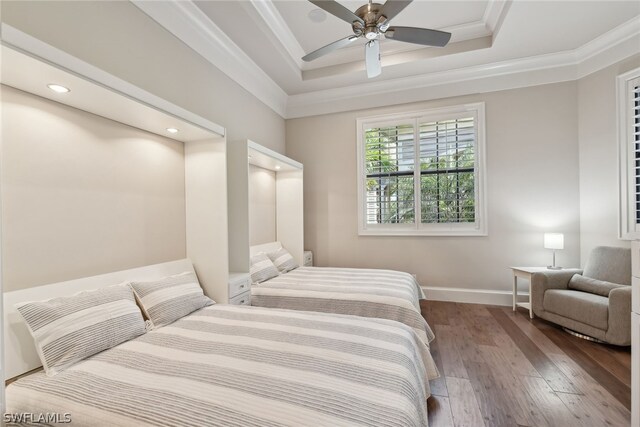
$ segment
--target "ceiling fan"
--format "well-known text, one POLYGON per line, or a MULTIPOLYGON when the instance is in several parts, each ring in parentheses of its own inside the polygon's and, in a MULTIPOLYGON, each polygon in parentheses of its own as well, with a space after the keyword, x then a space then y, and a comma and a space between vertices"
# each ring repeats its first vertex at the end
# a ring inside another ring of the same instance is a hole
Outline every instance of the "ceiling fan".
POLYGON ((370 79, 381 74, 380 50, 380 40, 382 35, 389 39, 430 46, 443 47, 448 43, 451 37, 451 33, 429 29, 398 26, 390 26, 390 21, 412 2, 412 0, 387 0, 383 5, 370 1, 353 12, 335 1, 331 0, 308 0, 313 4, 333 15, 351 24, 354 34, 331 43, 312 52, 303 57, 304 61, 309 62, 345 46, 362 37, 368 40, 365 46, 365 59, 367 74, 370 79))

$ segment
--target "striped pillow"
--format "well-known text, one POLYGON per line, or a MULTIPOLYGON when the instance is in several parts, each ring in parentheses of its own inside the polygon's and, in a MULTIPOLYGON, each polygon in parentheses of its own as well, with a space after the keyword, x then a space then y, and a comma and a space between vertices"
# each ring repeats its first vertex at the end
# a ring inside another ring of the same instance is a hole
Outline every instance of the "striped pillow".
POLYGON ((275 266, 267 254, 261 252, 251 257, 250 264, 250 272, 252 283, 260 283, 270 279, 278 276, 279 274, 278 268, 275 266))
POLYGON ((130 287, 126 283, 90 291, 82 292, 72 296, 55 298, 45 301, 16 304, 17 309, 26 322, 47 375, 52 376, 79 361, 145 333, 145 322, 130 287))
POLYGON ((290 253, 284 248, 277 249, 278 250, 268 254, 269 259, 270 258, 281 274, 288 272, 295 269, 299 267, 299 266, 294 259, 290 253))
POLYGON ((134 282, 130 283, 146 315, 156 328, 167 325, 197 310, 216 302, 205 296, 197 278, 193 271, 180 274, 149 282, 134 282))

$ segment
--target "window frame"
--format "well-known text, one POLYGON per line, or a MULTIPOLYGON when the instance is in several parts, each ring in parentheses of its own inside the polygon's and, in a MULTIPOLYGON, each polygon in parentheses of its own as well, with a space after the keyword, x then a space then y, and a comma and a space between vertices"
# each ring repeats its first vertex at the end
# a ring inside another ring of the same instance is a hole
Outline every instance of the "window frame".
POLYGON ((357 157, 358 235, 367 236, 487 236, 488 232, 486 187, 485 106, 484 102, 477 102, 460 105, 417 111, 357 118, 356 122, 357 130, 357 157), (419 154, 419 124, 422 123, 468 117, 470 112, 474 118, 475 140, 474 186, 475 200, 475 223, 421 223, 420 168, 414 168, 414 197, 415 221, 411 224, 367 224, 366 219, 366 197, 365 132, 365 127, 377 127, 387 124, 399 124, 410 123, 414 125, 415 144, 416 154, 419 154))
POLYGON ((636 85, 640 85, 640 67, 620 75, 616 77, 617 95, 618 143, 619 165, 619 238, 623 240, 635 240, 640 239, 640 223, 636 223, 636 206, 635 183, 636 177, 634 173, 635 167, 635 145, 634 134, 631 130, 634 126, 633 120, 634 100, 631 95, 631 88, 636 85))

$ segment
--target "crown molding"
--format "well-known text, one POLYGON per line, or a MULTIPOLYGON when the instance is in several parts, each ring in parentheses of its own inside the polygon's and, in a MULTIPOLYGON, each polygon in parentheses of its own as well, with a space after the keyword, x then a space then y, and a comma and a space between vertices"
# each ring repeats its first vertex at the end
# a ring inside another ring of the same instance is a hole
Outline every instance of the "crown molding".
POLYGON ((281 116, 286 114, 287 95, 283 89, 278 85, 241 49, 191 1, 168 2, 164 1, 153 1, 131 0, 134 5, 233 80, 281 116))
POLYGON ((283 46, 293 62, 297 64, 299 70, 302 69, 304 63, 301 58, 306 54, 304 50, 278 10, 273 2, 269 0, 249 0, 248 5, 252 6, 268 28, 279 42, 283 46))
POLYGON ((640 17, 636 17, 626 22, 580 47, 575 50, 576 57, 578 64, 578 79, 597 71, 622 60, 635 50, 636 53, 640 52, 639 48, 640 44, 640 17))
POLYGON ((286 118, 294 118, 363 109, 449 97, 511 89, 576 80, 639 53, 637 48, 640 43, 640 18, 634 18, 580 47, 574 50, 498 62, 395 79, 368 82, 363 84, 292 95, 288 98, 286 118))
POLYGON ((507 14, 513 0, 490 0, 488 3, 482 20, 490 31, 495 39, 507 14))

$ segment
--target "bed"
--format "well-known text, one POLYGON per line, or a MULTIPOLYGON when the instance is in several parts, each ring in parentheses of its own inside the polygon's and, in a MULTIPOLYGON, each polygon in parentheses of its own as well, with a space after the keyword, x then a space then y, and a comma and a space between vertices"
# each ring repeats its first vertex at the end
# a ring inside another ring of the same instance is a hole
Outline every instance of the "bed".
MULTIPOLYGON (((433 332, 421 314, 419 300, 424 297, 420 286, 411 274, 397 271, 377 269, 316 267, 300 267, 261 283, 252 285, 251 294, 251 302, 253 306, 353 315, 397 321, 409 326, 428 344, 435 338, 433 332)), ((250 247, 252 256, 261 252, 268 253, 278 250, 281 246, 279 241, 250 247)))
MULTIPOLYGON (((428 380, 438 375, 428 347, 412 328, 391 320, 362 318, 354 316, 215 304, 79 362, 52 377, 38 371, 10 384, 6 391, 6 406, 8 414, 58 414, 63 421, 67 416, 75 426, 140 426, 145 425, 218 426, 427 426, 426 400, 430 395, 428 380)), ((32 351, 27 346, 6 351, 8 369, 14 374, 32 367, 17 359, 17 355, 32 351)), ((20 330, 15 323, 9 325, 7 342, 16 344, 20 330)))

